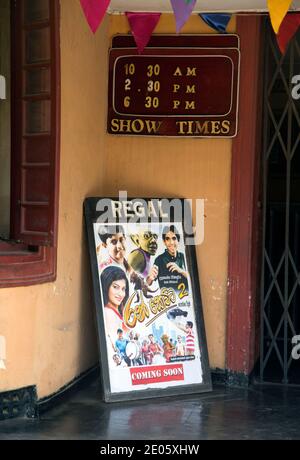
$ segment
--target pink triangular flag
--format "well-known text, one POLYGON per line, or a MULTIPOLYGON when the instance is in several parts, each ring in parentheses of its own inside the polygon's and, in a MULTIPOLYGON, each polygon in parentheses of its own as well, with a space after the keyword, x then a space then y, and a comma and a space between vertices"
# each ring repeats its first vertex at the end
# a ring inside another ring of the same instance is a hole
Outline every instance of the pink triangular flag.
POLYGON ((284 18, 279 28, 279 30, 277 36, 276 35, 278 45, 283 55, 289 42, 298 29, 300 25, 300 13, 288 13, 284 18))
POLYGON ((138 51, 141 54, 147 45, 156 26, 160 18, 161 13, 144 13, 126 12, 127 17, 130 25, 133 36, 137 45, 138 51))
POLYGON ((111 0, 80 0, 81 5, 85 15, 88 23, 93 33, 96 32, 104 16, 109 5, 111 0))
POLYGON ((176 21, 176 32, 178 33, 189 18, 192 13, 196 3, 196 0, 170 0, 174 13, 176 21))

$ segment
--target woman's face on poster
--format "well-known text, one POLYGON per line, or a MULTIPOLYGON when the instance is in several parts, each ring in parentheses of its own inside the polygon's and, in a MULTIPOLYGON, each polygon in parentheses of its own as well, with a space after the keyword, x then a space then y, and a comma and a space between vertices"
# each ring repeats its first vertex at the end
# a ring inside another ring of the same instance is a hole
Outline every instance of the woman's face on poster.
POLYGON ((122 280, 113 281, 109 288, 108 295, 109 302, 113 305, 117 307, 121 304, 125 297, 126 293, 126 282, 124 279, 120 279, 122 280))

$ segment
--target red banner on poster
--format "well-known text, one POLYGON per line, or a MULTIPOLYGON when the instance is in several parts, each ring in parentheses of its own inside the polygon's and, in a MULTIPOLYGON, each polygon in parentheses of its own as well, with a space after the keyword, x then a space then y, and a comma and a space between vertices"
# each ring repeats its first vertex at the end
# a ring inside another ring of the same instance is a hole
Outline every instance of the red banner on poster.
POLYGON ((175 365, 156 366, 146 367, 141 367, 130 369, 132 385, 145 385, 153 383, 167 382, 174 381, 184 381, 184 372, 182 364, 177 364, 175 365))

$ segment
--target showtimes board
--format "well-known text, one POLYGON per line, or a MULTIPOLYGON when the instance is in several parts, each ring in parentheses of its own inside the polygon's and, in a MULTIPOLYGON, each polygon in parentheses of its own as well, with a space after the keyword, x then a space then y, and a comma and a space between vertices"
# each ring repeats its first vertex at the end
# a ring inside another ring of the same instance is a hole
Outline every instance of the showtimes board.
POLYGON ((119 36, 117 43, 119 47, 111 49, 109 59, 109 80, 107 129, 109 134, 125 135, 197 137, 234 137, 237 132, 237 117, 239 70, 240 53, 238 47, 238 36, 221 37, 195 36, 182 37, 180 42, 174 37, 163 36, 160 43, 158 36, 154 41, 140 56, 131 45, 127 36, 122 42, 128 46, 121 48, 122 40, 119 36))

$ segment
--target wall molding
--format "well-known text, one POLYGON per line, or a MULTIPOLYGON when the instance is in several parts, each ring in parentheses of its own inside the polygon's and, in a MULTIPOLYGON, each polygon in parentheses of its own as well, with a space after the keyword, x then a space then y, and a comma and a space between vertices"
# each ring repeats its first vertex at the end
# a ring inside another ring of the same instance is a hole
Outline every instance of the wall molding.
POLYGON ((99 370, 99 363, 73 379, 72 381, 65 385, 56 392, 38 400, 37 397, 37 390, 35 385, 8 391, 0 393, 0 420, 19 417, 38 418, 41 414, 50 409, 68 397, 74 392, 79 390, 92 381, 98 378, 100 383, 99 370))
POLYGON ((25 416, 29 418, 32 418, 36 416, 36 398, 37 398, 35 385, 22 388, 8 391, 0 393, 0 420, 12 418, 25 416))

